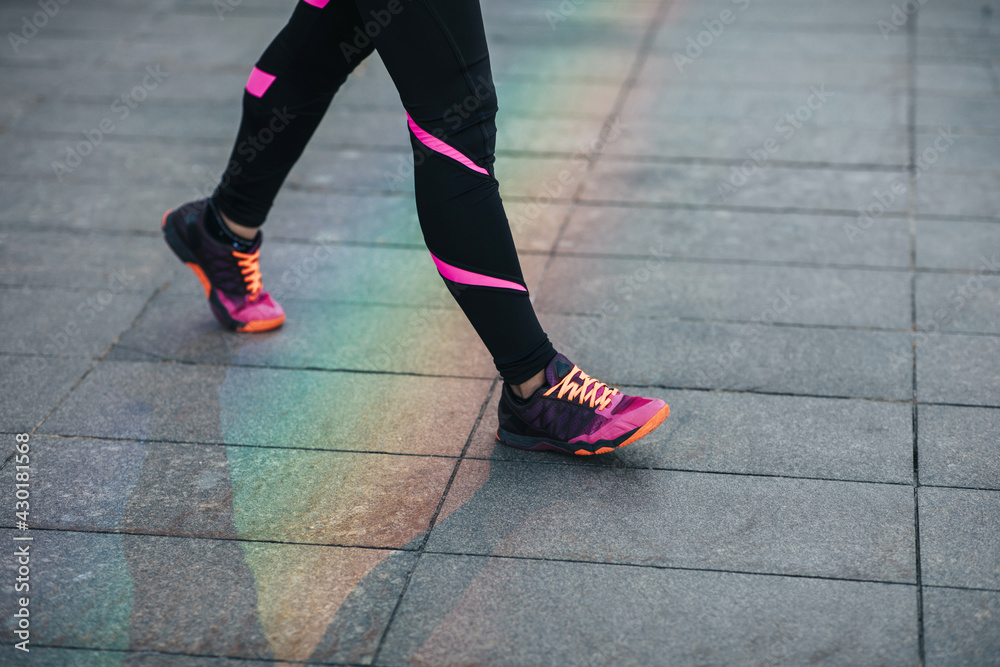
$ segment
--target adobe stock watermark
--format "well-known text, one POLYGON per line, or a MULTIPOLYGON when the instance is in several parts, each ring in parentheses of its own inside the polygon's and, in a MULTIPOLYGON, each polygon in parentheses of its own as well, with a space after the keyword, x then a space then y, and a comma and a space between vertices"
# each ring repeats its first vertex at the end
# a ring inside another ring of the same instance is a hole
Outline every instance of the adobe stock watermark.
MULTIPOLYGON (((271 116, 266 126, 258 130, 256 134, 248 135, 238 142, 235 147, 236 154, 245 159, 245 165, 253 162, 298 115, 289 112, 287 106, 280 109, 272 107, 271 116)), ((214 194, 217 184, 226 187, 233 177, 242 173, 243 167, 236 159, 231 159, 219 180, 212 176, 204 182, 203 187, 195 186, 195 190, 199 198, 207 198, 214 194)))
MULTIPOLYGON (((674 50, 673 61, 678 71, 683 73, 685 67, 689 65, 702 56, 706 49, 710 48, 725 31, 727 26, 731 25, 736 20, 737 15, 734 11, 727 8, 722 10, 717 18, 707 19, 702 22, 706 29, 699 32, 695 36, 687 35, 687 45, 683 53, 674 50)), ((746 10, 751 5, 751 0, 731 0, 733 4, 737 6, 741 12, 746 10)))
POLYGON ((876 24, 885 40, 889 40, 889 36, 905 26, 909 20, 927 0, 905 0, 900 4, 893 4, 890 12, 889 19, 879 19, 876 24))
POLYGON ((586 0, 560 0, 555 10, 549 9, 545 11, 545 17, 552 31, 557 30, 559 24, 566 21, 575 14, 578 9, 586 0))
MULTIPOLYGON (((845 223, 843 229, 849 241, 855 243, 884 215, 897 200, 909 191, 908 178, 896 178, 886 190, 872 189, 874 200, 866 206, 858 207, 858 217, 854 223, 845 223)), ((918 181, 922 174, 935 164, 946 151, 953 145, 955 140, 951 127, 945 128, 939 127, 934 141, 918 155, 915 164, 914 181, 918 181)))
POLYGON ((785 114, 773 127, 778 136, 770 136, 757 146, 745 150, 750 159, 744 161, 741 165, 732 167, 727 181, 718 181, 716 185, 717 191, 723 202, 745 185, 750 177, 766 164, 768 160, 804 126, 812 118, 814 113, 823 107, 831 94, 825 91, 825 83, 817 87, 813 86, 805 102, 792 111, 785 114))
POLYGON ((38 0, 37 4, 41 10, 32 14, 30 18, 26 15, 21 18, 20 29, 16 32, 9 32, 7 36, 15 55, 19 53, 20 48, 25 45, 58 14, 62 6, 66 5, 72 0, 38 0))
POLYGON ((224 20, 226 14, 235 10, 235 9, 243 4, 243 0, 213 0, 212 5, 216 12, 220 20, 224 20))
POLYGON ((389 0, 383 10, 369 10, 370 20, 365 20, 363 26, 356 26, 353 34, 353 38, 350 42, 342 41, 339 47, 346 62, 350 63, 355 57, 360 56, 376 37, 391 23, 393 18, 404 10, 403 0, 389 0))
MULTIPOLYGON (((120 127, 112 116, 107 116, 98 122, 96 127, 89 130, 82 130, 85 139, 65 147, 65 157, 61 160, 53 161, 51 166, 59 182, 63 181, 64 177, 74 170, 103 142, 104 138, 112 134, 120 127)), ((120 95, 110 104, 110 110, 117 118, 119 123, 123 123, 146 97, 162 83, 169 73, 161 71, 159 64, 145 67, 147 73, 140 83, 127 92, 120 95)))

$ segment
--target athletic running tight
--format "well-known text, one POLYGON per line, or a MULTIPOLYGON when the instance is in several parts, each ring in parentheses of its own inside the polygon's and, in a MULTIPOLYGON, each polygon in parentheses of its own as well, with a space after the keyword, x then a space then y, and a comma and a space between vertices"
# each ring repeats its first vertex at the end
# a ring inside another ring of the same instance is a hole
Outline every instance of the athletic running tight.
POLYGON ((342 82, 363 59, 377 49, 400 95, 414 153, 416 206, 425 242, 443 279, 492 355, 499 372, 509 384, 522 383, 544 367, 556 353, 533 312, 500 197, 494 167, 496 97, 478 0, 300 0, 288 24, 267 48, 250 75, 243 98, 243 118, 224 178, 213 196, 217 207, 236 223, 252 227, 261 226, 287 174, 301 154, 342 82))

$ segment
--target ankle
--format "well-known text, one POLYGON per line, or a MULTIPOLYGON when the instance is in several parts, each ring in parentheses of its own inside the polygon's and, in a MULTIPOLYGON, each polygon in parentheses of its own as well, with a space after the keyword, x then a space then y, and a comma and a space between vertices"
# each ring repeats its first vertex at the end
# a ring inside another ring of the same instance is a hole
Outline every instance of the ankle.
POLYGON ((257 228, 243 226, 236 223, 230 219, 220 210, 218 210, 219 216, 222 222, 228 229, 231 232, 237 236, 246 240, 253 240, 256 236, 258 232, 257 228))
POLYGON ((520 384, 511 384, 510 387, 514 394, 520 398, 525 399, 529 398, 539 388, 544 384, 545 372, 543 369, 530 379, 520 384))

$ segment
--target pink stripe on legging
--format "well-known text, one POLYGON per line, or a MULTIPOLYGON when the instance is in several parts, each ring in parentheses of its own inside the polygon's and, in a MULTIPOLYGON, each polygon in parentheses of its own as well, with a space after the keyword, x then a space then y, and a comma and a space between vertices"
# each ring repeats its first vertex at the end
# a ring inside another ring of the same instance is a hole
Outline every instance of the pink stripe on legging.
POLYGON ((320 8, 324 8, 328 4, 329 0, 303 0, 308 4, 320 8))
POLYGON ((461 269, 444 262, 431 253, 432 258, 440 274, 445 278, 456 283, 472 285, 504 288, 527 292, 525 287, 515 282, 494 278, 480 274, 461 269))
POLYGON ((276 78, 276 76, 267 73, 255 67, 254 67, 249 77, 246 85, 246 89, 250 94, 260 98, 267 90, 276 78))
POLYGON ((459 162, 469 168, 483 174, 490 175, 487 170, 477 165, 459 151, 420 128, 407 113, 407 118, 409 127, 416 137, 420 141, 432 150, 449 157, 459 162))

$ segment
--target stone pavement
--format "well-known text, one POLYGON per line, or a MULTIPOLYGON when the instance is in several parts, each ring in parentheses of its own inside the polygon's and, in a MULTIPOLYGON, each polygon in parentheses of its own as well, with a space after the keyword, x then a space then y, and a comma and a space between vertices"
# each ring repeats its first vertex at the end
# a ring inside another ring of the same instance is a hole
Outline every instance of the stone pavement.
POLYGON ((163 211, 213 188, 234 138, 248 69, 295 5, 291 0, 17 0, 0 6, 0 272, 0 403, 3 665, 205 665, 279 661, 385 665, 1000 664, 1000 1, 991 0, 484 0, 499 100, 498 175, 536 307, 557 346, 603 380, 669 400, 672 417, 646 440, 601 458, 527 454, 494 446, 496 377, 489 358, 445 290, 423 246, 414 212, 406 124, 389 78, 374 57, 347 83, 275 206, 263 255, 265 286, 280 296, 290 316, 283 330, 263 335, 228 334, 212 319, 196 281, 169 253, 157 229, 163 211), (16 650, 16 546, 30 543, 30 654, 16 650), (29 432, 28 530, 16 526, 15 436, 29 432))

